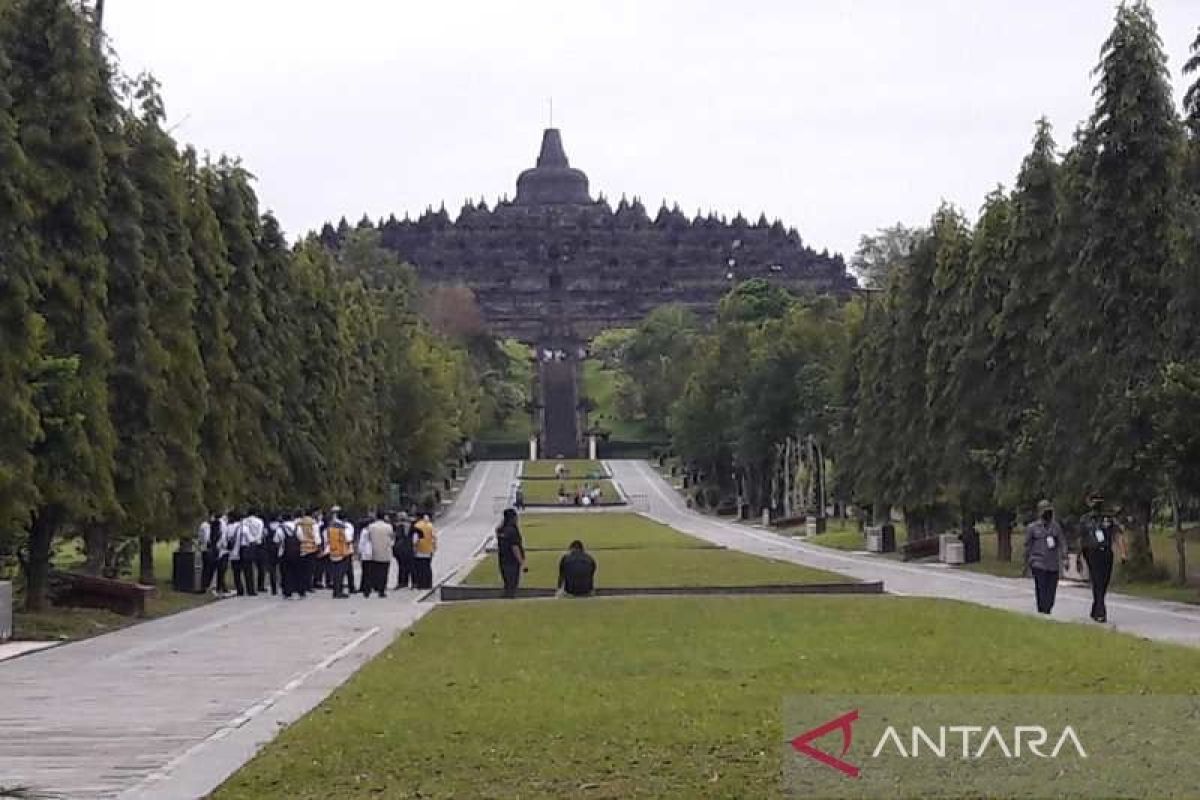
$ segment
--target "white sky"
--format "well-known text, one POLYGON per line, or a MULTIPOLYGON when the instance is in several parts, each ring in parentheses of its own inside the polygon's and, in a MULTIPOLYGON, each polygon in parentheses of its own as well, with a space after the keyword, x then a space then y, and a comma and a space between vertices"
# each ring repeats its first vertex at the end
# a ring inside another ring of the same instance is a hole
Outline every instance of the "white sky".
MULTIPOLYGON (((1092 71, 1116 5, 1106 0, 690 0, 686 2, 534 0, 107 0, 105 24, 127 72, 152 71, 161 80, 175 136, 208 152, 240 155, 257 178, 260 198, 294 237, 330 218, 416 214, 443 201, 454 216, 465 199, 515 194, 516 175, 534 162, 551 95, 571 164, 588 172, 593 194, 640 196, 653 214, 664 197, 693 215, 697 209, 782 219, 814 247, 851 254, 860 234, 893 222, 924 223, 943 197, 974 215, 986 192, 1000 182, 1011 184, 1040 114, 1051 118, 1061 147, 1092 108, 1092 71)), ((1179 71, 1200 20, 1200 0, 1153 0, 1178 96, 1185 88, 1179 71)))

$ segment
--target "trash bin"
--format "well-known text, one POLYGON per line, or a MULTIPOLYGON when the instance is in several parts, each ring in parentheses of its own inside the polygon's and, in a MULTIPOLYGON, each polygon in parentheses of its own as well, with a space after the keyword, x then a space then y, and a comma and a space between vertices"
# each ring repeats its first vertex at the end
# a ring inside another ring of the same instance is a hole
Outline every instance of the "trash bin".
POLYGON ((897 548, 896 543, 895 527, 890 522, 881 527, 882 545, 881 553, 895 553, 897 548))
POLYGON ((945 543, 945 562, 949 565, 960 565, 964 563, 964 546, 962 542, 958 541, 953 541, 945 543))
POLYGON ((172 587, 176 592, 198 592, 199 582, 197 575, 199 555, 196 551, 178 551, 173 554, 172 587))
POLYGON ((4 642, 12 637, 13 617, 13 602, 12 583, 7 581, 0 581, 0 643, 4 642))
POLYGON ((970 528, 959 537, 964 547, 964 562, 969 564, 974 563, 978 563, 981 559, 981 542, 979 533, 976 529, 970 528))

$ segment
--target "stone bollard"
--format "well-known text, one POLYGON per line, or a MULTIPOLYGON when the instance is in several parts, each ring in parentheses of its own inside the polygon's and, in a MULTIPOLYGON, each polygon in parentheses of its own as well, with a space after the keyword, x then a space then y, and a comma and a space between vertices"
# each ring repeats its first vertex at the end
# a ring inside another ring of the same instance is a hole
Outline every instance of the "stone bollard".
POLYGON ((7 581, 0 581, 0 643, 7 641, 13 636, 13 596, 12 583, 7 581))

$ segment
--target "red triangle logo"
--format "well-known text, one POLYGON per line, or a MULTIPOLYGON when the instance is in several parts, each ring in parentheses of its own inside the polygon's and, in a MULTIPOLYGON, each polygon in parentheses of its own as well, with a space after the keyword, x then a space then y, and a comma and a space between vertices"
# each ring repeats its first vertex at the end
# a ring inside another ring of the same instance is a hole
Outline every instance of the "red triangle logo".
POLYGON ((859 711, 856 709, 808 731, 791 740, 792 747, 798 752, 840 772, 851 778, 859 778, 860 768, 814 747, 810 743, 838 729, 842 732, 842 750, 840 755, 844 757, 852 744, 852 724, 859 719, 859 711))

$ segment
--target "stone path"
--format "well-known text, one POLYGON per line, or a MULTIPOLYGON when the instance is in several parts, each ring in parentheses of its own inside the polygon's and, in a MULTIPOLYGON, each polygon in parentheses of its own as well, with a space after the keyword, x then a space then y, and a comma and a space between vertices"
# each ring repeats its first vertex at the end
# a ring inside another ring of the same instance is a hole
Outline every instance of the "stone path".
MULTIPOLYGON (((941 565, 905 563, 880 556, 842 552, 816 546, 762 529, 723 521, 691 511, 673 488, 646 461, 606 461, 626 492, 647 496, 649 517, 708 541, 749 553, 833 571, 868 581, 882 580, 888 593, 960 600, 1036 616, 1032 581, 978 574, 941 565)), ((1108 601, 1109 628, 1148 639, 1200 646, 1200 607, 1110 593, 1108 601)), ((1088 619, 1092 599, 1088 586, 1061 585, 1052 619, 1097 625, 1088 619)))
MULTIPOLYGON (((95 638, 0 663, 0 787, 24 785, 74 800, 120 797, 124 800, 188 800, 206 795, 275 736, 279 729, 307 712, 433 606, 414 591, 402 591, 380 598, 333 601, 327 591, 300 601, 270 597, 234 598, 95 638)), ((434 563, 436 581, 446 580, 478 551, 496 525, 492 502, 514 478, 515 463, 482 463, 470 477, 455 504, 439 523, 439 550, 434 563)))

